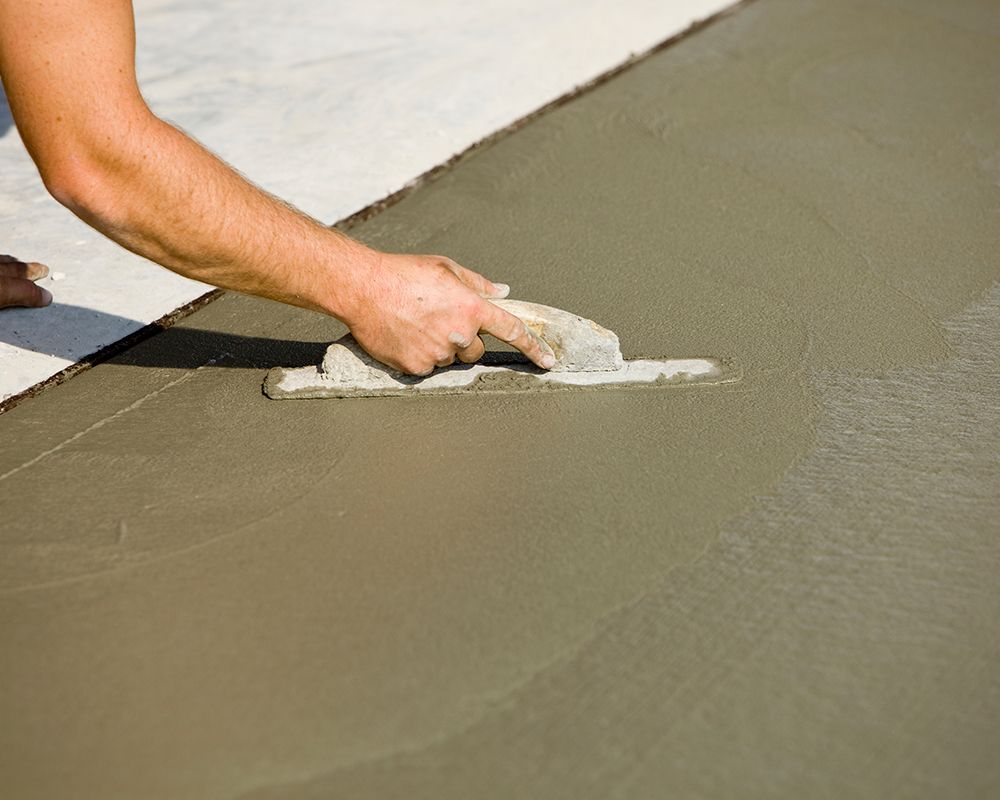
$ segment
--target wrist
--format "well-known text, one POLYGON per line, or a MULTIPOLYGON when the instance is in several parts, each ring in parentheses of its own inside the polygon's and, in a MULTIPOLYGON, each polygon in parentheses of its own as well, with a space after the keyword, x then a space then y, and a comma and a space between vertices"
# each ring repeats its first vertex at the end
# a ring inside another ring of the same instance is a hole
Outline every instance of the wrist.
POLYGON ((353 326, 367 305, 376 276, 380 272, 383 253, 370 247, 339 232, 330 230, 329 234, 333 237, 324 266, 324 280, 319 283, 322 288, 317 299, 317 305, 320 310, 340 320, 349 327, 353 326))

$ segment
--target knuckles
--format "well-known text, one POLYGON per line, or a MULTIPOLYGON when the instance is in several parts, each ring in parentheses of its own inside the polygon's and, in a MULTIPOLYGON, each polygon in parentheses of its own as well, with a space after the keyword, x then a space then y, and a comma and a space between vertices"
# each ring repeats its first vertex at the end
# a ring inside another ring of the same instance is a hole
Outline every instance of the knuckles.
POLYGON ((512 320, 507 328, 507 330, 503 335, 503 340, 509 344, 512 344, 523 336, 527 336, 527 329, 525 325, 518 320, 512 320))
POLYGON ((436 367, 436 363, 431 356, 412 356, 401 361, 401 370, 407 374, 417 376, 425 376, 431 373, 436 367))
POLYGON ((477 296, 469 292, 458 302, 458 310, 465 323, 461 331, 465 335, 470 329, 478 332, 482 305, 483 301, 477 296))
POLYGON ((423 376, 433 370, 433 365, 429 366, 425 363, 409 360, 402 363, 401 367, 403 372, 410 375, 419 376, 423 376))

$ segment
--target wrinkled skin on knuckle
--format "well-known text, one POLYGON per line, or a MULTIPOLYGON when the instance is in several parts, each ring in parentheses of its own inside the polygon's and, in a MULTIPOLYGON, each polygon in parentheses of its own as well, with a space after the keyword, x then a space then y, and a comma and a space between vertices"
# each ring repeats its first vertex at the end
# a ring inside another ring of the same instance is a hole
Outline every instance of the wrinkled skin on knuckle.
POLYGON ((424 376, 428 374, 434 370, 436 366, 436 350, 432 350, 424 348, 419 351, 411 353, 404 361, 405 368, 404 371, 411 375, 424 376))
POLYGON ((439 281, 444 282, 451 283, 457 280, 456 272, 448 260, 440 257, 435 257, 427 262, 428 266, 436 273, 436 277, 439 281))
POLYGON ((515 318, 512 318, 504 323, 503 340, 509 344, 513 344, 523 337, 527 337, 527 330, 523 323, 515 318))

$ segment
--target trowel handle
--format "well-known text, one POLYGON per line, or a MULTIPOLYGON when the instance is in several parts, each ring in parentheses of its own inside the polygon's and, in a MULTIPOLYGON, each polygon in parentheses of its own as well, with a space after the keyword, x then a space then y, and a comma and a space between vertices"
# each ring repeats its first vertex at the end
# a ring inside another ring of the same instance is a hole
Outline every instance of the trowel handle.
POLYGON ((498 307, 519 318, 531 333, 551 348, 556 358, 555 371, 602 371, 619 369, 623 363, 617 335, 592 321, 558 308, 517 300, 490 300, 498 307))

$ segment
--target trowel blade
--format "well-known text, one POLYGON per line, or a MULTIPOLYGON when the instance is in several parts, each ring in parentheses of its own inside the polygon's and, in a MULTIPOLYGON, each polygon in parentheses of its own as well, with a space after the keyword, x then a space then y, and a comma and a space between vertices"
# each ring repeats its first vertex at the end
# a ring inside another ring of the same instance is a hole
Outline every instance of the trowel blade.
POLYGON ((264 394, 273 399, 343 398, 460 394, 513 393, 541 391, 591 389, 606 387, 622 388, 647 386, 714 384, 728 383, 739 379, 739 370, 732 364, 708 358, 625 361, 618 370, 582 372, 547 372, 525 363, 498 365, 483 364, 459 365, 439 370, 424 378, 399 377, 392 384, 368 385, 340 381, 331 378, 316 367, 271 369, 264 383, 264 394))

